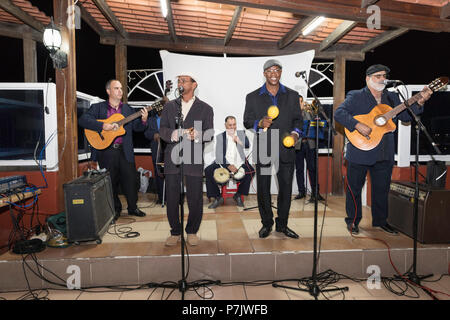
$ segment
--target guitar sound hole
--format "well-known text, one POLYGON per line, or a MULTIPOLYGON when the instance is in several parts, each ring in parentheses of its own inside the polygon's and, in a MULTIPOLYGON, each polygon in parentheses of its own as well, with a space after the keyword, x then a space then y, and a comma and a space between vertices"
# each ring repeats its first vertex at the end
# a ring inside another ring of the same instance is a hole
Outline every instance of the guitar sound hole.
POLYGON ((386 124, 386 120, 383 116, 379 116, 375 118, 375 121, 374 121, 377 126, 384 126, 386 124))

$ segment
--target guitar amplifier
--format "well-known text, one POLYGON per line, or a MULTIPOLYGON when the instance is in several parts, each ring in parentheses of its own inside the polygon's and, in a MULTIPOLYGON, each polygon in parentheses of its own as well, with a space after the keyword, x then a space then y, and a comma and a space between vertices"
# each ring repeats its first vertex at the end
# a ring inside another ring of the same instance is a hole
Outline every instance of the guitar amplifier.
MULTIPOLYGON (((418 215, 418 221, 417 240, 422 243, 426 244, 433 243, 450 243, 450 190, 439 189, 430 187, 426 185, 419 184, 418 215)), ((389 199, 389 208, 388 223, 404 234, 412 238, 413 237, 414 205, 415 183, 403 181, 393 181, 390 186, 389 199)))
POLYGON ((65 199, 66 219, 67 237, 69 242, 73 242, 76 244, 83 241, 95 241, 101 244, 103 235, 107 230, 114 216, 114 204, 112 186, 109 172, 82 176, 70 182, 63 185, 65 199))

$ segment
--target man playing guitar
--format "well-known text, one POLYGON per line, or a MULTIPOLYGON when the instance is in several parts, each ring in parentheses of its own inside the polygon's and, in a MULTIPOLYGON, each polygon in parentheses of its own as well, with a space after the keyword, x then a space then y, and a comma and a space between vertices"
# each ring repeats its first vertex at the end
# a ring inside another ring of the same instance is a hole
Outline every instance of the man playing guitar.
MULTIPOLYGON (((365 182, 367 171, 370 172, 372 188, 372 227, 378 227, 390 234, 398 234, 387 222, 388 212, 388 197, 394 160, 395 145, 394 134, 390 131, 380 136, 380 142, 372 148, 357 147, 350 141, 347 145, 345 157, 348 162, 347 171, 347 179, 348 185, 346 197, 346 208, 347 216, 345 220, 348 230, 353 234, 359 234, 358 225, 362 217, 361 196, 362 188, 365 182)), ((340 123, 350 132, 359 136, 364 140, 369 142, 376 137, 371 136, 373 130, 370 126, 356 119, 359 115, 367 114, 380 105, 396 106, 401 103, 396 93, 385 90, 384 80, 388 77, 390 70, 387 66, 377 64, 369 67, 366 71, 366 87, 359 90, 350 91, 345 100, 337 109, 334 116, 336 121, 340 123)), ((423 112, 422 105, 430 98, 432 91, 426 86, 419 95, 417 101, 411 104, 411 110, 418 115, 423 112)), ((396 119, 406 122, 412 121, 409 112, 405 110, 397 114, 396 119)))

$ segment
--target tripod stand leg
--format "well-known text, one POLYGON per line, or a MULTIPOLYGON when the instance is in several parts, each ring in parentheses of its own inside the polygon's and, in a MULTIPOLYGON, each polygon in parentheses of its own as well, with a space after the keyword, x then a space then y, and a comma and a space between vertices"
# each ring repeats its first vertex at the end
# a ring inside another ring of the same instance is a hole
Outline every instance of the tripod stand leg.
POLYGON ((326 292, 339 291, 348 291, 349 289, 348 287, 336 288, 325 289, 321 289, 315 284, 310 285, 307 289, 305 289, 281 285, 275 283, 271 285, 276 288, 282 288, 295 290, 304 292, 308 292, 311 296, 313 296, 315 300, 317 300, 320 293, 326 292))

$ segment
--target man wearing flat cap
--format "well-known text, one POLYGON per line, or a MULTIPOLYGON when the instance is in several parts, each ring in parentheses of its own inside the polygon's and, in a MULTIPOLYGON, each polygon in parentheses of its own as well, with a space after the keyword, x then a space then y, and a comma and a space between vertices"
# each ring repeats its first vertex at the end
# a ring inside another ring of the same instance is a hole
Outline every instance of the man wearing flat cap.
MULTIPOLYGON (((348 141, 345 157, 348 163, 347 168, 347 179, 348 185, 346 197, 346 207, 347 217, 345 221, 349 232, 353 234, 359 234, 359 224, 362 218, 361 192, 366 179, 367 172, 370 171, 372 196, 372 226, 380 229, 392 235, 398 234, 387 222, 388 212, 388 197, 394 160, 395 147, 394 132, 385 133, 380 143, 374 149, 366 151, 359 149, 348 141)), ((388 78, 390 70, 386 65, 376 64, 366 68, 366 87, 348 92, 345 101, 335 110, 334 119, 350 131, 356 130, 369 140, 372 129, 365 124, 356 120, 354 116, 368 114, 377 104, 384 104, 395 107, 401 103, 397 94, 386 90, 384 81, 388 78)), ((422 92, 422 97, 418 102, 411 105, 411 109, 414 113, 418 114, 423 112, 422 106, 430 96, 432 91, 426 86, 422 92)), ((404 110, 393 119, 396 123, 398 119, 404 122, 412 121, 408 110, 404 110)))
POLYGON ((244 128, 255 130, 257 150, 253 152, 253 157, 256 161, 257 193, 258 206, 261 218, 262 226, 259 232, 259 238, 266 238, 271 232, 274 224, 270 193, 271 177, 270 172, 271 166, 278 167, 277 176, 279 191, 278 189, 277 206, 276 231, 282 233, 291 238, 299 238, 298 234, 288 227, 288 219, 291 201, 292 185, 295 161, 295 148, 284 146, 282 141, 284 137, 291 136, 296 143, 299 139, 303 122, 299 102, 299 93, 281 84, 282 66, 278 60, 270 59, 263 64, 263 74, 266 82, 259 88, 247 95, 244 116, 244 128), (272 119, 268 115, 268 108, 275 105, 279 111, 278 117, 272 119), (266 151, 267 157, 261 156, 266 151), (272 140, 278 137, 278 142, 272 140))
POLYGON ((203 155, 205 143, 213 139, 213 108, 193 94, 198 85, 197 78, 192 72, 183 72, 177 78, 180 97, 167 103, 163 109, 160 122, 160 137, 167 143, 164 153, 164 171, 167 193, 167 213, 171 234, 166 241, 166 246, 173 246, 180 242, 182 230, 180 219, 180 210, 181 179, 185 178, 186 195, 189 213, 185 230, 187 234, 187 241, 190 246, 198 245, 199 239, 197 235, 202 220, 203 210, 203 172, 204 162, 203 155), (180 128, 176 120, 182 117, 183 121, 180 128), (181 177, 181 164, 183 171, 183 177, 181 177))

